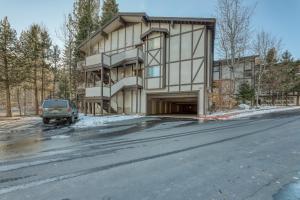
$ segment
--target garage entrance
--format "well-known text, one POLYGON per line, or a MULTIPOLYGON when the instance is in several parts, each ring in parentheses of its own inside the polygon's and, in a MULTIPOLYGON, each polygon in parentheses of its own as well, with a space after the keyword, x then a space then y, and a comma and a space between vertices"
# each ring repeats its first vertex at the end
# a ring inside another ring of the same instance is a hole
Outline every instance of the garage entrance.
POLYGON ((198 97, 197 93, 171 93, 167 94, 148 94, 147 97, 147 114, 154 115, 165 115, 163 114, 172 115, 197 115, 198 107, 198 97))

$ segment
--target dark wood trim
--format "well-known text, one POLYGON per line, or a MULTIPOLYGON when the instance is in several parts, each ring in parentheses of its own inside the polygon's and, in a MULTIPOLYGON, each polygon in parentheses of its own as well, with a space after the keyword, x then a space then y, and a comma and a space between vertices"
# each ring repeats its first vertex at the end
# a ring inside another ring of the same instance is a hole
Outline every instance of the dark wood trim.
POLYGON ((182 62, 181 57, 182 57, 181 55, 182 51, 181 47, 182 49, 182 33, 181 35, 182 28, 182 24, 178 24, 180 25, 180 29, 179 42, 179 61, 180 59, 179 66, 179 91, 181 91, 181 68, 182 62))
MULTIPOLYGON (((170 82, 170 46, 171 40, 169 39, 171 39, 169 35, 168 39, 169 43, 168 44, 168 61, 166 61, 166 64, 168 64, 168 93, 170 90, 170 86, 169 88, 170 82)), ((169 24, 169 32, 171 28, 171 24, 169 24)))
POLYGON ((193 55, 193 43, 194 37, 193 39, 194 35, 194 26, 192 23, 192 27, 191 40, 191 80, 190 78, 191 85, 191 89, 192 91, 193 76, 193 62, 194 64, 193 55))
POLYGON ((197 70, 195 75, 194 76, 192 80, 192 84, 196 78, 204 63, 204 58, 201 63, 200 64, 200 65, 197 70))
POLYGON ((165 88, 166 86, 166 79, 167 75, 166 77, 167 69, 166 63, 167 45, 167 41, 166 37, 168 36, 164 35, 163 40, 163 54, 162 52, 163 60, 163 83, 162 88, 165 88))
POLYGON ((204 115, 206 115, 207 111, 208 101, 207 103, 208 99, 208 94, 206 93, 208 93, 207 89, 208 79, 207 75, 208 76, 207 72, 208 64, 208 33, 207 28, 205 28, 204 43, 205 43, 204 46, 204 55, 205 59, 204 66, 205 67, 204 70, 204 84, 205 82, 204 87, 204 105, 203 107, 204 111, 204 115))
MULTIPOLYGON (((117 32, 117 49, 119 49, 119 29, 117 32)), ((116 51, 119 52, 119 50, 116 51)), ((126 32, 126 29, 125 30, 126 32)))
MULTIPOLYGON (((205 83, 203 82, 200 82, 196 83, 191 83, 193 84, 189 83, 184 83, 180 85, 182 86, 186 86, 193 85, 191 86, 198 85, 202 85, 205 83)), ((179 86, 179 84, 171 84, 170 87, 179 86)))
POLYGON ((111 51, 116 51, 118 50, 113 50, 112 45, 112 31, 110 34, 110 51, 113 52, 111 51))
MULTIPOLYGON (((189 61, 201 59, 204 59, 204 56, 199 56, 201 57, 196 57, 192 59, 182 59, 181 62, 189 61)), ((171 64, 180 62, 180 60, 176 60, 176 61, 167 62, 167 64, 171 63, 171 64)))
POLYGON ((201 41, 204 30, 203 29, 198 40, 194 49, 192 53, 192 57, 194 57, 195 54, 199 45, 200 41, 201 41))
MULTIPOLYGON (((160 76, 162 76, 162 64, 161 66, 162 60, 162 56, 161 58, 162 54, 162 51, 158 51, 157 55, 159 52, 159 66, 160 76)), ((162 83, 162 78, 160 78, 159 81, 159 87, 162 88, 162 84, 161 81, 162 83)), ((160 46, 162 49, 161 45, 162 47, 162 36, 161 38, 160 36, 159 41, 160 46)), ((156 54, 155 58, 157 56, 156 54)), ((161 32, 160 35, 161 36, 161 32)))
MULTIPOLYGON (((199 29, 194 29, 189 31, 181 32, 183 33, 181 34, 186 34, 191 32, 200 31, 198 30, 203 30, 206 28, 197 28, 199 29)), ((180 35, 181 33, 177 33, 172 35, 171 33, 169 36, 170 37, 175 37, 180 35)))
POLYGON ((150 51, 148 52, 151 57, 152 57, 149 63, 147 63, 147 65, 151 65, 151 64, 153 61, 154 59, 158 64, 155 65, 160 65, 161 64, 160 61, 157 60, 156 57, 158 54, 159 52, 160 54, 160 50, 156 50, 158 51, 154 54, 154 57, 150 51))

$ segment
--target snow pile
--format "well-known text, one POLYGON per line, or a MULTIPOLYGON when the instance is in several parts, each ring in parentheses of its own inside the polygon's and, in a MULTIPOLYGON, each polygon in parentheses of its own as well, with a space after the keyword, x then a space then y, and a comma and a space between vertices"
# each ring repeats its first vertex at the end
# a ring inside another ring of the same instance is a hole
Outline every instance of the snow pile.
POLYGON ((235 115, 233 115, 229 118, 234 119, 239 118, 248 117, 256 115, 266 114, 271 113, 285 111, 291 110, 300 109, 299 105, 298 107, 279 107, 271 106, 267 106, 265 107, 261 107, 257 109, 249 110, 245 110, 245 112, 241 112, 235 115))
POLYGON ((80 114, 79 117, 79 121, 72 126, 72 127, 77 128, 85 128, 92 127, 103 126, 107 123, 120 121, 133 119, 143 117, 139 115, 119 115, 101 116, 86 116, 82 114, 80 114))
POLYGON ((238 107, 241 109, 245 110, 249 110, 250 108, 250 106, 246 104, 240 104, 238 107))
POLYGON ((227 111, 218 112, 212 113, 213 114, 207 116, 207 118, 222 120, 235 119, 253 116, 258 115, 271 113, 284 111, 300 109, 300 107, 299 106, 287 107, 269 106, 262 106, 262 107, 250 109, 238 110, 238 109, 227 111))

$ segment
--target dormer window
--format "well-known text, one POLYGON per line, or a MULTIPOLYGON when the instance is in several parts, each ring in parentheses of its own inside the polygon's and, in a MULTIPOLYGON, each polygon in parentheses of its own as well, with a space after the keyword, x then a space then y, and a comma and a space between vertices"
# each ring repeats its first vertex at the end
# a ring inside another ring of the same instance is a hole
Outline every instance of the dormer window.
POLYGON ((156 37, 158 38, 149 39, 148 42, 148 50, 156 49, 160 48, 160 37, 156 37))

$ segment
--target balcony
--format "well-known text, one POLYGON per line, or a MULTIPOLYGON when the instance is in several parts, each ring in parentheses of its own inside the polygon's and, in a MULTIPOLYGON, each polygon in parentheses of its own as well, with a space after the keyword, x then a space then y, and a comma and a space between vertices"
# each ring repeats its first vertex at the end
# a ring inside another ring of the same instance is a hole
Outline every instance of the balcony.
MULTIPOLYGON (((126 77, 117 82, 113 85, 112 84, 111 88, 108 86, 104 86, 103 89, 103 97, 105 97, 109 98, 116 94, 117 92, 126 87, 137 87, 135 86, 142 87, 143 83, 143 82, 141 77, 131 76, 133 77, 126 77)), ((91 98, 97 97, 101 97, 101 88, 98 83, 97 86, 88 88, 85 89, 85 96, 91 98)))
POLYGON ((97 54, 90 56, 86 57, 86 66, 90 66, 97 65, 101 64, 101 54, 97 54))
POLYGON ((106 53, 97 54, 90 56, 86 57, 85 62, 84 61, 78 62, 78 64, 77 65, 79 69, 83 69, 83 68, 78 66, 80 66, 85 66, 86 71, 87 70, 92 70, 99 69, 99 66, 104 66, 108 68, 114 67, 123 64, 134 62, 138 59, 139 63, 144 61, 144 54, 142 50, 138 48, 134 48, 136 49, 133 49, 114 54, 110 55, 104 54, 106 53))
MULTIPOLYGON (((86 88, 85 95, 85 96, 90 98, 93 97, 91 98, 96 97, 101 97, 101 87, 97 86, 96 87, 86 88)), ((109 87, 105 86, 103 88, 103 97, 110 97, 110 91, 109 87)))
POLYGON ((143 62, 144 60, 144 54, 142 50, 138 48, 134 48, 136 49, 133 49, 125 51, 115 54, 111 55, 111 60, 110 67, 113 67, 119 65, 123 63, 131 62, 132 61, 136 61, 137 58, 140 62, 143 62))

